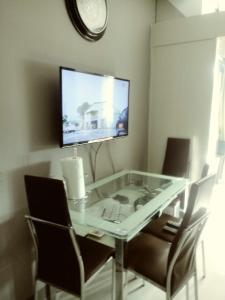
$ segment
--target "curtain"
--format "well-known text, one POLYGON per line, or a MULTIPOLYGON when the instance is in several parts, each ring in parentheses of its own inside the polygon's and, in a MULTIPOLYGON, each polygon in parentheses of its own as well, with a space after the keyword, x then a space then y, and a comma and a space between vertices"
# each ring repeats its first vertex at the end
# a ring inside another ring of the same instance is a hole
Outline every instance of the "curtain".
POLYGON ((220 156, 224 156, 225 154, 225 58, 220 58, 219 63, 220 84, 220 95, 219 106, 218 125, 219 125, 218 132, 217 152, 217 155, 220 156))

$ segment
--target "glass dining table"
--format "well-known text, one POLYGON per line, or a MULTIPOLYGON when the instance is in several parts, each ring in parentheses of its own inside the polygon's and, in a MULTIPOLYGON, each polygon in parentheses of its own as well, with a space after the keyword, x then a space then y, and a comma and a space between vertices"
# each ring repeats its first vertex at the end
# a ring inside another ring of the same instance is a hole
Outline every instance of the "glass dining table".
POLYGON ((82 229, 84 234, 88 232, 91 233, 90 229, 100 234, 97 240, 104 243, 104 238, 107 244, 110 238, 115 249, 116 276, 115 283, 115 300, 124 300, 123 275, 124 243, 132 239, 135 235, 139 233, 143 227, 149 223, 155 215, 160 214, 172 201, 179 193, 187 190, 188 183, 188 179, 167 176, 145 172, 130 170, 124 170, 86 186, 86 198, 75 201, 69 201, 69 208, 72 222, 74 227, 78 234, 82 229))

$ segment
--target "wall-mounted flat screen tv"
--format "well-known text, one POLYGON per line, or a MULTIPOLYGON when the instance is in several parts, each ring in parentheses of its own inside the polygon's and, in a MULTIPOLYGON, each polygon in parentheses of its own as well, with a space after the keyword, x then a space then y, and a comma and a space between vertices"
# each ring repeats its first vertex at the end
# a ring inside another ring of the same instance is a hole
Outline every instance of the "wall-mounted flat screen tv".
POLYGON ((88 143, 120 137, 128 136, 128 123, 129 101, 129 92, 130 80, 118 78, 112 76, 83 72, 68 68, 60 67, 60 87, 61 93, 60 102, 61 106, 60 113, 60 146, 63 147, 72 146, 78 144, 88 143))

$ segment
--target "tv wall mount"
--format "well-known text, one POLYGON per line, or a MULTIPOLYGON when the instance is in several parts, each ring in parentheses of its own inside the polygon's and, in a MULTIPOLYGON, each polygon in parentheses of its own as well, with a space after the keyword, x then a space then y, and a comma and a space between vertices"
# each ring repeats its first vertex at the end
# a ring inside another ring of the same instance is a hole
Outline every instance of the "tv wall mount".
POLYGON ((65 0, 67 11, 72 23, 80 35, 89 41, 96 41, 100 39, 104 34, 107 26, 108 14, 107 4, 107 0, 65 0))

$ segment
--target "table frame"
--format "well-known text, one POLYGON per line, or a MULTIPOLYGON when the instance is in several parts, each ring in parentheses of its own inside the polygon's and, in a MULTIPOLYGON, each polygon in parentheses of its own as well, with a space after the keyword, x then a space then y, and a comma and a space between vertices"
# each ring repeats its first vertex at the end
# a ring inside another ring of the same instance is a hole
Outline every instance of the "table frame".
MULTIPOLYGON (((106 235, 113 237, 114 241, 115 251, 115 274, 113 291, 113 300, 125 300, 124 285, 123 277, 124 269, 124 243, 132 239, 138 232, 152 220, 153 214, 149 213, 149 217, 143 220, 137 228, 127 237, 126 235, 118 237, 119 236, 114 236, 108 232, 104 231, 106 235)), ((185 193, 185 199, 187 199, 188 185, 188 180, 182 178, 178 178, 156 174, 149 173, 136 171, 129 171, 132 172, 136 172, 140 174, 152 176, 174 180, 183 180, 183 184, 176 193, 169 198, 164 205, 159 206, 157 211, 158 212, 154 211, 154 216, 157 212, 160 215, 165 208, 175 199, 177 195, 184 191, 185 193)), ((100 186, 104 184, 112 179, 117 178, 120 174, 124 175, 123 174, 128 171, 123 171, 96 182, 88 186, 86 190, 91 190, 97 186, 100 186)), ((76 218, 79 215, 71 218, 76 231, 79 233, 76 228, 76 218)), ((93 224, 88 224, 94 228, 99 230, 99 228, 93 226, 93 224)), ((88 226, 86 224, 83 226, 88 226)))

